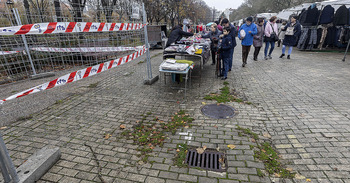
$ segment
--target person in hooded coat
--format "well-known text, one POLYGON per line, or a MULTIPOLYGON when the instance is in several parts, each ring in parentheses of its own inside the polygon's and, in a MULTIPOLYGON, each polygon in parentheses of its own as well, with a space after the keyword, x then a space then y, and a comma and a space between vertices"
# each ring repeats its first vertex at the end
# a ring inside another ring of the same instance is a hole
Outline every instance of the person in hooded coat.
POLYGON ((211 42, 211 47, 212 61, 212 65, 215 65, 216 55, 217 50, 218 52, 218 43, 219 37, 222 33, 222 32, 218 30, 218 25, 215 23, 214 22, 211 26, 211 31, 209 33, 202 36, 200 37, 205 38, 210 38, 211 42))
POLYGON ((177 42, 175 41, 180 41, 182 37, 187 37, 195 35, 192 33, 186 32, 182 30, 183 26, 184 25, 180 24, 176 26, 175 26, 171 32, 167 42, 166 45, 166 47, 169 47, 171 44, 177 42))
POLYGON ((253 36, 253 45, 255 49, 254 50, 254 56, 253 60, 256 61, 257 61, 258 56, 261 48, 263 44, 263 40, 264 32, 265 29, 263 23, 264 25, 264 19, 260 18, 262 19, 258 19, 257 24, 257 34, 253 36))
POLYGON ((294 27, 293 32, 295 33, 292 35, 285 35, 285 37, 283 41, 282 53, 280 57, 281 58, 283 58, 285 55, 285 51, 287 46, 289 47, 287 59, 290 59, 290 56, 292 52, 293 46, 295 46, 297 43, 298 37, 300 36, 301 32, 301 26, 299 22, 297 20, 297 16, 292 16, 291 19, 291 21, 286 25, 284 29, 281 29, 285 31, 289 28, 287 27, 294 27))

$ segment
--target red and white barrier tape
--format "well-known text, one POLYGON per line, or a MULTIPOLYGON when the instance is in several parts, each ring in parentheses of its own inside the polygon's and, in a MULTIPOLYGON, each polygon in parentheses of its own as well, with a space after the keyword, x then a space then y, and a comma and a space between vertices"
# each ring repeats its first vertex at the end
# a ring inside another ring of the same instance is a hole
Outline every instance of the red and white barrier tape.
POLYGON ((65 48, 47 47, 40 47, 32 48, 30 49, 34 51, 47 52, 114 52, 127 51, 131 51, 138 50, 143 48, 143 46, 139 47, 87 47, 69 48, 65 48))
POLYGON ((49 22, 51 23, 46 23, 28 24, 20 26, 4 27, 0 29, 0 35, 11 35, 34 34, 47 34, 68 33, 92 32, 104 32, 125 31, 129 31, 142 29, 146 24, 136 23, 105 23, 83 22, 49 22))
POLYGON ((0 51, 0 55, 5 55, 16 54, 21 52, 23 51, 0 51))
POLYGON ((103 63, 83 69, 76 71, 58 78, 49 82, 43 84, 18 93, 0 101, 0 104, 2 104, 6 101, 18 98, 45 90, 64 85, 68 83, 74 82, 82 79, 88 77, 92 76, 99 73, 118 66, 131 61, 139 57, 144 54, 147 50, 145 46, 142 47, 142 48, 135 52, 131 54, 118 59, 117 59, 103 63))

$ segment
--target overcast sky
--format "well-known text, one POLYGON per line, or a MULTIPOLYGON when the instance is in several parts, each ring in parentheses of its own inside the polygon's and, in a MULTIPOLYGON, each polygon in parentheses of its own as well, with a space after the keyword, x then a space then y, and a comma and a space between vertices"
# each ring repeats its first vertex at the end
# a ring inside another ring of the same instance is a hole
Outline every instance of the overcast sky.
POLYGON ((214 7, 219 10, 222 11, 226 9, 227 8, 231 8, 235 9, 239 7, 244 1, 245 0, 204 0, 210 8, 214 7))

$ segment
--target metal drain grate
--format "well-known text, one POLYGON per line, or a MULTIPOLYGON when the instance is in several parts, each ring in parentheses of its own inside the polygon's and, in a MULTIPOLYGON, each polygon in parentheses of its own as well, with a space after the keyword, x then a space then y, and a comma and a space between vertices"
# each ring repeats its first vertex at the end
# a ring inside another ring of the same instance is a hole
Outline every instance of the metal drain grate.
POLYGON ((197 151, 192 149, 193 150, 188 150, 188 152, 186 158, 186 162, 189 166, 190 167, 200 167, 198 168, 219 172, 225 172, 227 167, 227 162, 224 153, 220 152, 207 150, 203 153, 198 155, 197 151))

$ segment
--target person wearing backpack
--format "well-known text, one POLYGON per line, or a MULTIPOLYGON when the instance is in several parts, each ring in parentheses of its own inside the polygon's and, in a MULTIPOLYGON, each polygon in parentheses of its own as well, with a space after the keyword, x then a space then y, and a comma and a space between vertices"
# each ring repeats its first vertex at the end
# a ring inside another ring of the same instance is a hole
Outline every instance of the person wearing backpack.
POLYGON ((297 15, 296 17, 295 15, 291 17, 291 19, 290 23, 287 24, 283 30, 286 31, 284 40, 283 41, 282 53, 280 57, 281 58, 283 58, 285 55, 286 46, 288 46, 289 47, 287 59, 290 59, 290 56, 292 52, 293 46, 295 46, 297 43, 298 37, 300 36, 301 32, 301 26, 299 22, 297 20, 297 15))
POLYGON ((265 49, 264 53, 265 57, 265 60, 272 59, 272 57, 271 55, 275 47, 275 42, 279 40, 277 33, 278 33, 278 29, 276 21, 277 21, 277 17, 275 16, 274 16, 270 18, 270 20, 266 23, 265 30, 265 49), (270 50, 269 51, 270 44, 271 46, 270 50))

